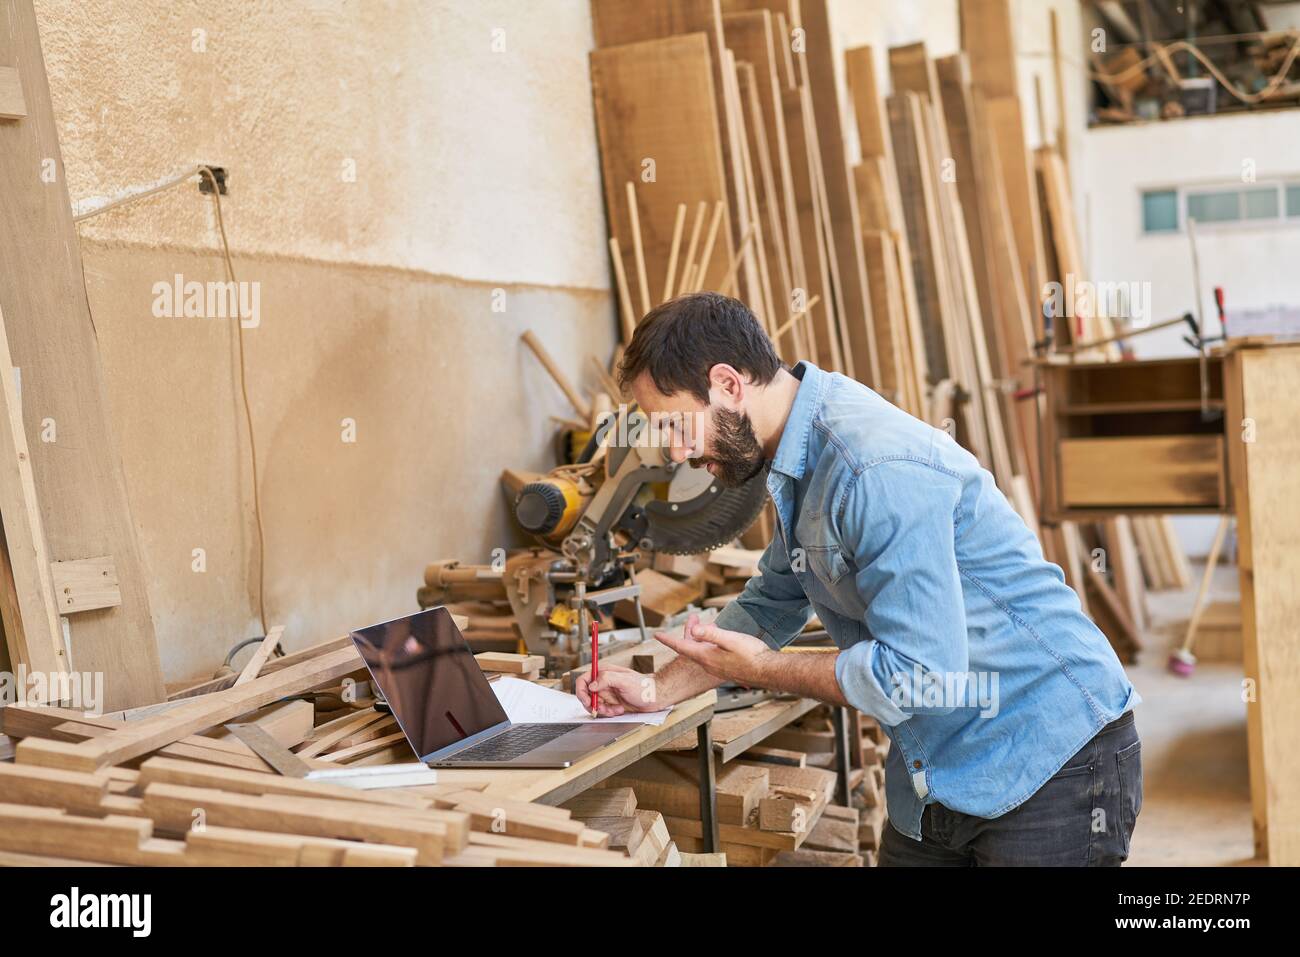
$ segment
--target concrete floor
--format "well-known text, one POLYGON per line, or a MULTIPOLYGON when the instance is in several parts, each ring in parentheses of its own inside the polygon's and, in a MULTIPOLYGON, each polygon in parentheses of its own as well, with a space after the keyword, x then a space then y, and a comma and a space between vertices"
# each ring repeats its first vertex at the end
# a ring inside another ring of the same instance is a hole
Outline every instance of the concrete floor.
MULTIPOLYGON (((1151 623, 1138 664, 1127 669, 1144 700, 1135 713, 1143 744, 1144 804, 1134 833, 1129 865, 1215 866, 1253 864, 1253 839, 1248 775, 1245 706, 1241 697, 1242 669, 1240 663, 1200 662, 1191 678, 1174 677, 1166 668, 1169 649, 1181 643, 1204 566, 1193 562, 1194 588, 1184 592, 1154 592, 1147 595, 1151 623)), ((1233 600, 1239 596, 1235 564, 1218 568, 1212 582, 1210 600, 1233 600)))

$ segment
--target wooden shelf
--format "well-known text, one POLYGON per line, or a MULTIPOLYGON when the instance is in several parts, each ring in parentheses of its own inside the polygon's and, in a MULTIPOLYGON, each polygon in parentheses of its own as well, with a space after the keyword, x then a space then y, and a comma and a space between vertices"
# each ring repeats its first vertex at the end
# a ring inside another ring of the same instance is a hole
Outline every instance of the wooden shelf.
POLYGON ((1231 492, 1226 481, 1227 462, 1222 358, 1210 356, 1203 370, 1199 358, 1044 366, 1038 376, 1046 394, 1040 425, 1044 475, 1039 513, 1048 522, 1123 514, 1215 513, 1231 508, 1231 492), (1202 400, 1202 378, 1209 394, 1202 400))
MULTIPOLYGON (((1199 411, 1203 406, 1199 399, 1179 400, 1119 402, 1074 403, 1060 406, 1057 411, 1062 415, 1084 416, 1118 414, 1137 414, 1166 412, 1199 411)), ((1226 407, 1223 399, 1209 399, 1204 404, 1204 408, 1213 411, 1221 411, 1226 407)))

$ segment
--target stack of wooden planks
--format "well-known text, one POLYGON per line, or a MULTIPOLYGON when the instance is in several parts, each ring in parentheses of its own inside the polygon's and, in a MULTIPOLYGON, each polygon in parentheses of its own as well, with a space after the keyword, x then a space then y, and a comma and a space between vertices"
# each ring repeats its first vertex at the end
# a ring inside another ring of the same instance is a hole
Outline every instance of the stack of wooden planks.
MULTIPOLYGON (((836 762, 826 709, 820 706, 807 715, 801 723, 769 735, 718 768, 716 788, 721 849, 729 866, 873 866, 884 822, 883 763, 888 741, 874 721, 856 715, 850 735, 851 807, 835 804, 836 762)), ((702 845, 697 765, 692 742, 684 738, 616 774, 583 800, 591 801, 603 791, 611 795, 607 800, 620 806, 626 792, 635 792, 640 809, 662 813, 669 834, 681 852, 696 852, 702 845)), ((763 723, 768 715, 793 706, 778 699, 715 717, 715 744, 725 756, 732 726, 743 740, 743 728, 763 723)))
MULTIPOLYGON (((858 866, 852 858, 860 858, 863 866, 874 866, 886 820, 884 789, 884 760, 891 742, 875 719, 857 714, 849 709, 849 768, 850 806, 831 804, 797 851, 780 854, 773 863, 779 866, 858 866)), ((838 764, 829 706, 819 706, 799 720, 766 740, 763 747, 754 749, 765 760, 776 760, 771 754, 804 754, 808 765, 836 772, 838 764)))
MULTIPOLYGON (((413 762, 414 756, 390 714, 376 711, 365 697, 367 673, 351 643, 330 642, 268 664, 261 675, 239 684, 109 716, 94 716, 64 708, 11 705, 0 711, 0 743, 12 745, 13 761, 0 763, 0 863, 25 865, 85 863, 151 866, 277 865, 286 866, 628 866, 645 862, 612 845, 609 832, 588 826, 570 811, 481 793, 487 782, 440 783, 423 764, 397 769, 415 780, 410 786, 384 787, 395 762, 413 762), (329 772, 320 779, 282 775, 222 726, 231 721, 254 724, 315 771, 329 772)), ((529 664, 525 655, 518 661, 491 658, 488 665, 510 671, 529 664)))
MULTIPOLYGON (((1090 611, 1090 597, 1123 613, 1100 618, 1115 645, 1131 656, 1145 620, 1141 574, 1133 572, 1144 550, 1129 521, 1082 529, 1069 522, 1040 523, 1046 454, 1039 446, 1040 391, 1034 364, 1043 347, 1101 339, 1115 331, 1104 311, 1056 318, 1050 337, 1041 317, 1049 283, 1073 282, 1083 275, 1063 144, 1027 149, 1009 0, 961 0, 962 52, 935 60, 919 42, 878 52, 866 46, 844 51, 844 73, 851 102, 841 109, 825 0, 652 0, 639 4, 592 0, 596 48, 591 57, 594 101, 624 341, 650 307, 688 290, 716 289, 747 301, 789 362, 804 358, 859 379, 907 411, 950 433, 987 468, 1090 611), (842 116, 856 121, 861 161, 849 159, 842 116), (1098 539, 1110 558, 1092 575, 1087 540, 1098 539)), ((694 591, 710 599, 719 593, 710 571, 677 562, 648 578, 648 589, 680 610, 694 591)), ((1075 356, 1105 362, 1120 355, 1114 345, 1075 356)), ((1149 526, 1163 549, 1173 544, 1165 524, 1149 526)))
MULTIPOLYGON (((624 342, 651 306, 686 292, 708 289, 738 296, 749 305, 790 362, 806 358, 894 394, 898 370, 883 368, 867 274, 879 261, 868 257, 859 220, 855 179, 847 161, 834 68, 827 0, 592 0, 595 49, 591 56, 591 73, 612 254, 624 342)), ((899 399, 919 411, 917 380, 899 399)), ((889 340, 890 357, 898 355, 898 341, 889 340)))
POLYGON ((637 797, 632 788, 594 788, 561 805, 586 826, 609 834, 609 849, 623 851, 628 857, 638 861, 644 866, 674 867, 683 865, 683 855, 669 833, 663 814, 656 810, 638 807, 637 797))

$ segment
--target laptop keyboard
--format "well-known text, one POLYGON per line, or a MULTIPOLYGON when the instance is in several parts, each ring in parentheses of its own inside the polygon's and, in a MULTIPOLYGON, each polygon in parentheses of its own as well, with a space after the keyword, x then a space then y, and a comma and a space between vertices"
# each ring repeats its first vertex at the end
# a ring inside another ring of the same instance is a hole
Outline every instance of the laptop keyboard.
POLYGON ((507 761, 524 755, 576 728, 582 727, 577 723, 539 723, 514 726, 488 740, 443 759, 438 763, 451 763, 467 761, 507 761))

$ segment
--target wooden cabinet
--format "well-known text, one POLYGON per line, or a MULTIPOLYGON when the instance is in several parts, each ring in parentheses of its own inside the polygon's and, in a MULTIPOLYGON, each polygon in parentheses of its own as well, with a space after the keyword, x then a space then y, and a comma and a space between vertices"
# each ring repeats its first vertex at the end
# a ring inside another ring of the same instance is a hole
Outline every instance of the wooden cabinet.
POLYGON ((1207 359, 1203 383, 1200 361, 1196 357, 1101 364, 1043 365, 1039 372, 1046 396, 1041 439, 1043 462, 1042 514, 1047 521, 1084 520, 1117 514, 1221 512, 1231 508, 1224 429, 1223 359, 1217 355, 1207 359))

